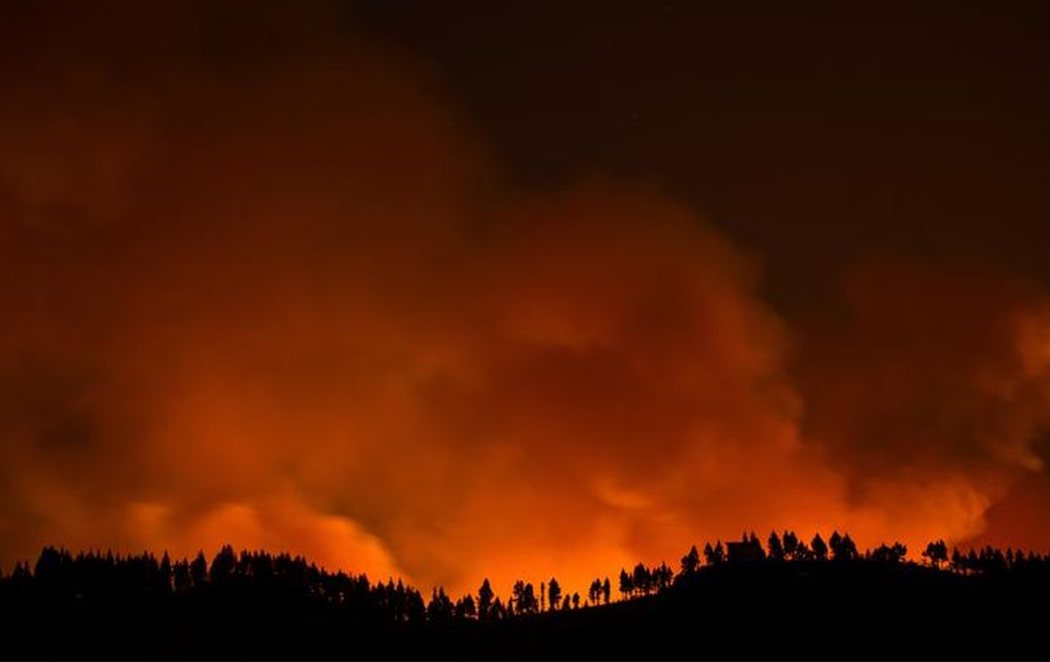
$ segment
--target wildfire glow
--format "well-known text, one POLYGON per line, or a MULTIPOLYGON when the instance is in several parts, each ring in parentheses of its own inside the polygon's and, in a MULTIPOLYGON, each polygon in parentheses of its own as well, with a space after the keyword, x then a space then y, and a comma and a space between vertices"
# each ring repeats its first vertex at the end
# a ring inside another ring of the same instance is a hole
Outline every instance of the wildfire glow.
POLYGON ((1044 511, 1045 471, 1038 442, 1050 422, 1046 294, 1005 269, 974 270, 965 260, 917 265, 891 255, 859 264, 842 279, 843 314, 809 324, 791 325, 761 298, 761 262, 706 220, 655 189, 596 177, 552 191, 521 192, 423 66, 381 44, 343 39, 278 15, 241 27, 213 48, 205 21, 176 14, 152 21, 153 31, 77 16, 70 13, 0 28, 5 94, 20 101, 0 106, 0 564, 30 557, 43 545, 191 553, 223 544, 299 551, 327 565, 471 591, 488 575, 502 592, 517 578, 558 578, 573 591, 636 561, 673 563, 692 543, 738 537, 742 529, 848 530, 862 547, 900 538, 915 554, 930 538, 962 543, 990 535, 1007 539, 1044 511), (1026 503, 1028 519, 1002 514, 995 504, 1026 503), (281 48, 260 54, 276 33, 281 48), (84 57, 59 58, 60 45, 84 57))

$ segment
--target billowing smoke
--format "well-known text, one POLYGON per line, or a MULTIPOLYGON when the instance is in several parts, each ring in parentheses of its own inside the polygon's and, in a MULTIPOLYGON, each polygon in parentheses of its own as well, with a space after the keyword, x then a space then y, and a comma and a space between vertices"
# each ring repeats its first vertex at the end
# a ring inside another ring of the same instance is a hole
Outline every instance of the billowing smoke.
MULTIPOLYGON (((821 448, 850 479, 850 503, 870 511, 872 517, 898 527, 898 534, 915 541, 934 531, 960 542, 983 533, 988 527, 989 508, 1002 499, 1017 481, 1045 480, 1046 435, 1050 428, 1050 299, 1032 282, 975 256, 910 259, 881 256, 856 263, 843 278, 841 308, 814 322, 800 355, 802 384, 810 409, 804 435, 821 448)), ((1050 541, 1044 534, 1019 528, 996 535, 996 544, 1024 543, 1044 548, 1050 541)))
POLYGON ((9 9, 0 29, 0 337, 0 564, 31 557, 43 544, 192 553, 224 543, 305 553, 326 565, 470 590, 487 574, 504 590, 514 578, 557 575, 572 587, 638 560, 673 560, 692 543, 754 530, 848 528, 865 544, 902 536, 911 545, 942 535, 959 542, 990 532, 1016 534, 998 504, 1047 492, 1043 472, 1050 389, 1050 307, 1038 288, 1003 270, 947 260, 917 264, 890 257, 861 264, 843 277, 843 308, 793 328, 762 302, 760 262, 691 210, 652 189, 595 177, 545 193, 519 190, 494 162, 432 70, 354 30, 338 6, 265 7, 249 16, 235 5, 139 5, 9 9))

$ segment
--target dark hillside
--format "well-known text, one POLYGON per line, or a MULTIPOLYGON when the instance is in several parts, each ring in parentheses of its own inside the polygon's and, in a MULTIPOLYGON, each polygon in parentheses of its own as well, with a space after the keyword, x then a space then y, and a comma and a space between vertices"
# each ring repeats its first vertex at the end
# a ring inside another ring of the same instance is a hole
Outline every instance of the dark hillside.
POLYGON ((520 582, 505 603, 486 589, 453 602, 439 589, 428 599, 401 582, 371 583, 367 577, 325 572, 301 558, 257 552, 236 554, 227 546, 209 565, 203 558, 173 563, 147 555, 124 558, 45 549, 32 571, 24 565, 0 581, 1 658, 208 658, 565 659, 569 658, 658 659, 1047 659, 1050 655, 1045 623, 1050 622, 1050 565, 1044 557, 988 549, 966 556, 955 554, 950 564, 933 546, 929 565, 910 564, 880 551, 859 555, 847 548, 830 559, 810 554, 729 560, 716 548, 701 566, 694 551, 685 558, 677 575, 664 566, 621 574, 619 588, 625 600, 605 602, 599 580, 583 606, 570 595, 545 612, 532 585, 520 582))

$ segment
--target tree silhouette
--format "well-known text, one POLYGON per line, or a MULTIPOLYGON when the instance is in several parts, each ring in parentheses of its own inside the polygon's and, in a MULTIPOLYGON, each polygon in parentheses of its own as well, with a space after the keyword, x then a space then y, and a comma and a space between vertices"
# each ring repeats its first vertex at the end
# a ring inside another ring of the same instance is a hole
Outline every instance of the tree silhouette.
POLYGON ((517 580, 512 587, 511 598, 508 602, 508 607, 513 609, 516 604, 520 610, 522 604, 525 600, 524 594, 525 592, 525 584, 524 580, 517 580))
POLYGON ((895 562, 902 562, 907 555, 907 547, 899 542, 895 542, 891 549, 892 556, 895 562))
POLYGON ((170 558, 166 550, 164 552, 159 567, 159 572, 157 586, 160 592, 164 594, 170 593, 172 589, 172 566, 170 558))
POLYGON ((681 562, 681 573, 684 575, 691 575, 696 572, 700 565, 700 555, 695 545, 693 545, 687 554, 682 557, 681 562))
POLYGON ((610 581, 607 576, 602 583, 602 596, 604 604, 609 605, 611 598, 611 585, 610 581))
POLYGON ((785 551, 780 538, 775 531, 772 531, 769 536, 767 545, 769 559, 775 561, 781 561, 785 560, 785 551))
POLYGON ((206 559, 204 555, 203 551, 199 551, 197 555, 191 563, 189 569, 191 582, 194 587, 200 587, 206 584, 208 576, 208 568, 206 559))
POLYGON ((496 597, 489 612, 489 618, 497 621, 502 620, 508 616, 508 611, 500 598, 496 597))
POLYGON ((71 560, 67 551, 48 546, 43 549, 36 562, 32 575, 46 594, 53 596, 61 591, 69 582, 68 578, 70 574, 69 567, 71 560))
POLYGON ((596 579, 592 581, 588 590, 588 600, 590 604, 597 605, 600 603, 602 591, 602 584, 600 579, 596 579))
POLYGON ((468 619, 476 617, 476 606, 473 598, 469 593, 458 601, 455 606, 455 614, 457 619, 468 619))
POLYGON ((634 587, 633 578, 625 569, 621 569, 619 577, 619 591, 624 599, 632 597, 634 592, 634 587))
POLYGON ((871 560, 884 563, 898 563, 902 561, 906 555, 907 551, 906 547, 899 542, 891 546, 883 544, 878 547, 870 553, 871 560))
POLYGON ((817 533, 812 540, 810 545, 813 557, 819 561, 823 561, 827 559, 828 551, 828 546, 821 537, 819 533, 817 533))
MULTIPOLYGON (((843 537, 841 548, 842 554, 844 560, 851 560, 856 559, 859 555, 858 550, 850 535, 847 532, 843 537)), ((903 546, 896 542, 893 549, 896 554, 896 552, 903 549, 903 546)), ((902 550, 901 557, 905 554, 907 550, 902 550)))
POLYGON ((798 550, 799 540, 793 531, 785 530, 782 540, 783 540, 783 549, 785 558, 789 560, 798 560, 798 550))
MULTIPOLYGON (((257 552, 236 554, 225 544, 205 570, 201 553, 191 561, 145 554, 127 556, 89 552, 76 554, 46 546, 34 564, 17 563, 10 574, 0 576, 0 614, 7 624, 27 612, 43 622, 42 632, 55 633, 82 620, 90 628, 96 615, 141 627, 144 621, 158 622, 180 634, 193 623, 216 622, 225 628, 248 627, 271 614, 281 614, 290 621, 349 627, 355 638, 374 632, 408 640, 433 635, 448 641, 477 632, 498 639, 505 630, 494 621, 541 612, 532 585, 520 580, 514 584, 509 605, 496 596, 486 578, 476 596, 467 594, 453 603, 440 586, 426 600, 413 588, 391 578, 373 584, 366 576, 327 572, 303 558, 257 552)), ((849 535, 834 534, 834 551, 816 534, 813 547, 822 559, 834 554, 835 564, 800 564, 798 579, 816 577, 815 587, 832 580, 846 591, 875 582, 889 581, 899 599, 921 603, 927 596, 944 611, 951 601, 971 597, 1003 596, 1010 600, 1043 593, 1050 584, 1050 561, 1045 556, 986 545, 965 555, 954 549, 949 557, 943 539, 925 545, 926 567, 906 561, 907 549, 902 543, 882 544, 859 555, 849 535), (947 564, 957 575, 938 575, 947 564), (861 568, 864 572, 842 572, 842 567, 861 568)), ((665 562, 651 568, 640 562, 619 574, 624 599, 657 594, 655 598, 624 606, 623 615, 657 614, 682 598, 712 594, 716 600, 730 594, 718 593, 768 577, 794 579, 794 563, 810 558, 806 545, 786 530, 780 538, 784 553, 778 564, 706 565, 695 569, 696 581, 672 582, 675 575, 665 562)), ((860 611, 844 607, 824 618, 833 625, 840 626, 849 613, 872 615, 875 609, 894 607, 875 592, 852 597, 860 611)), ((568 594, 554 577, 543 583, 548 612, 568 612, 580 606, 580 594, 568 594)), ((531 633, 532 623, 555 623, 557 632, 568 632, 576 615, 541 615, 523 622, 521 633, 531 633)), ((609 579, 590 581, 588 597, 594 605, 608 600, 609 579)), ((603 611, 580 616, 603 623, 603 611)), ((7 627, 6 637, 18 634, 19 627, 7 627)))
POLYGON ((525 585, 524 600, 521 605, 523 613, 529 614, 538 612, 538 602, 536 598, 533 586, 530 582, 525 585))
POLYGON ((704 553, 705 562, 709 565, 716 565, 723 562, 725 559, 725 552, 720 539, 713 548, 709 542, 705 544, 703 555, 704 553))
POLYGON ((1001 550, 987 545, 982 551, 980 555, 980 571, 985 574, 1000 573, 1005 572, 1007 568, 1007 564, 1005 556, 1001 550))
POLYGON ((426 608, 426 614, 428 619, 432 621, 443 622, 451 620, 454 615, 454 606, 442 588, 438 588, 433 591, 432 597, 426 608))
MULTIPOLYGON (((793 554, 793 559, 797 561, 809 561, 815 558, 814 552, 807 546, 805 542, 801 540, 797 540, 794 553, 793 554)), ((825 552, 826 554, 826 547, 825 552)))
POLYGON ((16 564, 8 581, 18 587, 23 587, 33 580, 33 576, 28 567, 28 563, 20 562, 16 564))
POLYGON ((514 585, 512 591, 512 600, 508 605, 508 609, 521 614, 531 614, 537 612, 539 605, 533 585, 522 580, 518 580, 514 585))
POLYGON ((478 614, 479 618, 484 620, 488 618, 492 609, 494 593, 489 582, 488 578, 485 578, 478 592, 478 614))
POLYGON ((635 590, 643 595, 647 595, 651 592, 652 586, 652 578, 649 569, 642 563, 638 563, 634 568, 632 575, 632 584, 635 590))
MULTIPOLYGON (((761 549, 761 543, 759 539, 756 534, 752 531, 749 536, 746 540, 746 542, 755 547, 761 549)), ((764 551, 763 554, 764 557, 764 551)))
POLYGON ((926 558, 932 566, 939 569, 943 563, 947 563, 948 559, 948 553, 946 544, 943 539, 928 543, 925 549, 922 553, 922 557, 926 558))
POLYGON ((663 591, 667 589, 671 586, 674 574, 670 567, 665 563, 661 563, 661 565, 654 569, 652 573, 652 579, 655 591, 663 591))
MULTIPOLYGON (((44 548, 33 564, 17 563, 10 574, 0 576, 0 614, 7 624, 31 612, 48 633, 83 622, 85 628, 96 627, 97 618, 126 623, 130 632, 152 621, 178 632, 194 623, 216 622, 225 628, 246 627, 266 613, 280 613, 289 622, 350 628, 354 637, 383 632, 395 638, 433 635, 450 639, 473 632, 498 637, 502 627, 494 621, 541 611, 532 584, 516 581, 509 604, 496 596, 487 578, 474 596, 470 592, 453 602, 442 587, 435 587, 427 600, 416 590, 393 578, 372 584, 366 576, 327 572, 299 556, 240 551, 224 545, 207 568, 201 553, 191 561, 146 553, 128 556, 44 548)), ((901 543, 883 544, 859 554, 849 534, 832 534, 833 548, 825 546, 819 534, 814 537, 815 555, 789 530, 780 537, 784 558, 770 552, 767 564, 712 564, 694 569, 697 581, 673 582, 674 574, 665 562, 651 569, 642 562, 620 572, 620 589, 625 599, 657 593, 657 597, 623 607, 622 615, 657 613, 685 597, 699 596, 761 583, 817 579, 812 585, 816 596, 829 581, 847 591, 888 581, 901 602, 884 602, 878 591, 853 595, 854 609, 829 610, 822 618, 839 625, 853 612, 872 618, 876 610, 899 610, 904 599, 920 603, 928 595, 940 611, 964 596, 979 597, 988 607, 982 618, 994 618, 1001 608, 988 602, 988 595, 1018 601, 1040 595, 1050 586, 1050 559, 1037 553, 986 546, 963 554, 955 548, 949 558, 943 539, 928 543, 924 550, 925 568, 907 560, 907 548, 901 543), (801 564, 809 558, 825 559, 832 555, 835 564, 801 564), (949 565, 953 575, 941 570, 949 565)), ((554 577, 543 583, 548 611, 567 612, 579 607, 579 593, 568 594, 554 577)), ((593 605, 609 601, 609 578, 590 582, 588 597, 593 605)), ((538 615, 535 621, 572 629, 576 614, 538 615)), ((600 609, 584 618, 604 619, 600 609)), ((9 627, 6 635, 18 634, 19 627, 9 627)), ((521 625, 529 633, 532 618, 521 625)))
POLYGON ((833 560, 840 561, 847 561, 854 560, 858 556, 856 547, 848 533, 841 537, 836 530, 829 539, 828 544, 831 550, 831 556, 833 560))
POLYGON ((834 559, 842 543, 842 538, 838 531, 834 530, 829 538, 827 542, 830 552, 831 558, 834 559))
POLYGON ((548 585, 549 604, 551 605, 551 609, 554 610, 558 608, 562 594, 561 588, 555 577, 552 577, 548 585))
POLYGON ((219 585, 225 585, 232 578, 237 562, 237 558, 232 546, 227 544, 222 547, 213 559, 209 572, 209 580, 213 583, 219 585))

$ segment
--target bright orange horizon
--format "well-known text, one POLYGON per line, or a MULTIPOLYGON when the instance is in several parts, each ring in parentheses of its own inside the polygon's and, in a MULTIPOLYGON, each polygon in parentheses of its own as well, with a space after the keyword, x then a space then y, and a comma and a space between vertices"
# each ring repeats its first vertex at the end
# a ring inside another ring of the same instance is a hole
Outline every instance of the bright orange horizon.
POLYGON ((1050 298, 1042 282, 987 254, 876 252, 851 260, 835 282, 835 304, 805 318, 784 315, 767 299, 766 257, 654 183, 589 171, 553 187, 523 185, 428 64, 388 43, 326 27, 327 7, 259 13, 208 47, 214 25, 188 9, 124 6, 119 12, 70 8, 46 18, 32 11, 0 28, 0 69, 13 102, 0 108, 0 567, 35 556, 43 545, 191 556, 223 545, 300 553, 325 566, 463 593, 489 577, 502 595, 518 577, 537 582, 556 576, 571 593, 639 561, 674 565, 691 544, 738 539, 740 531, 850 532, 861 548, 901 540, 915 559, 929 540, 1049 549, 1045 432, 1050 429, 1050 298))

